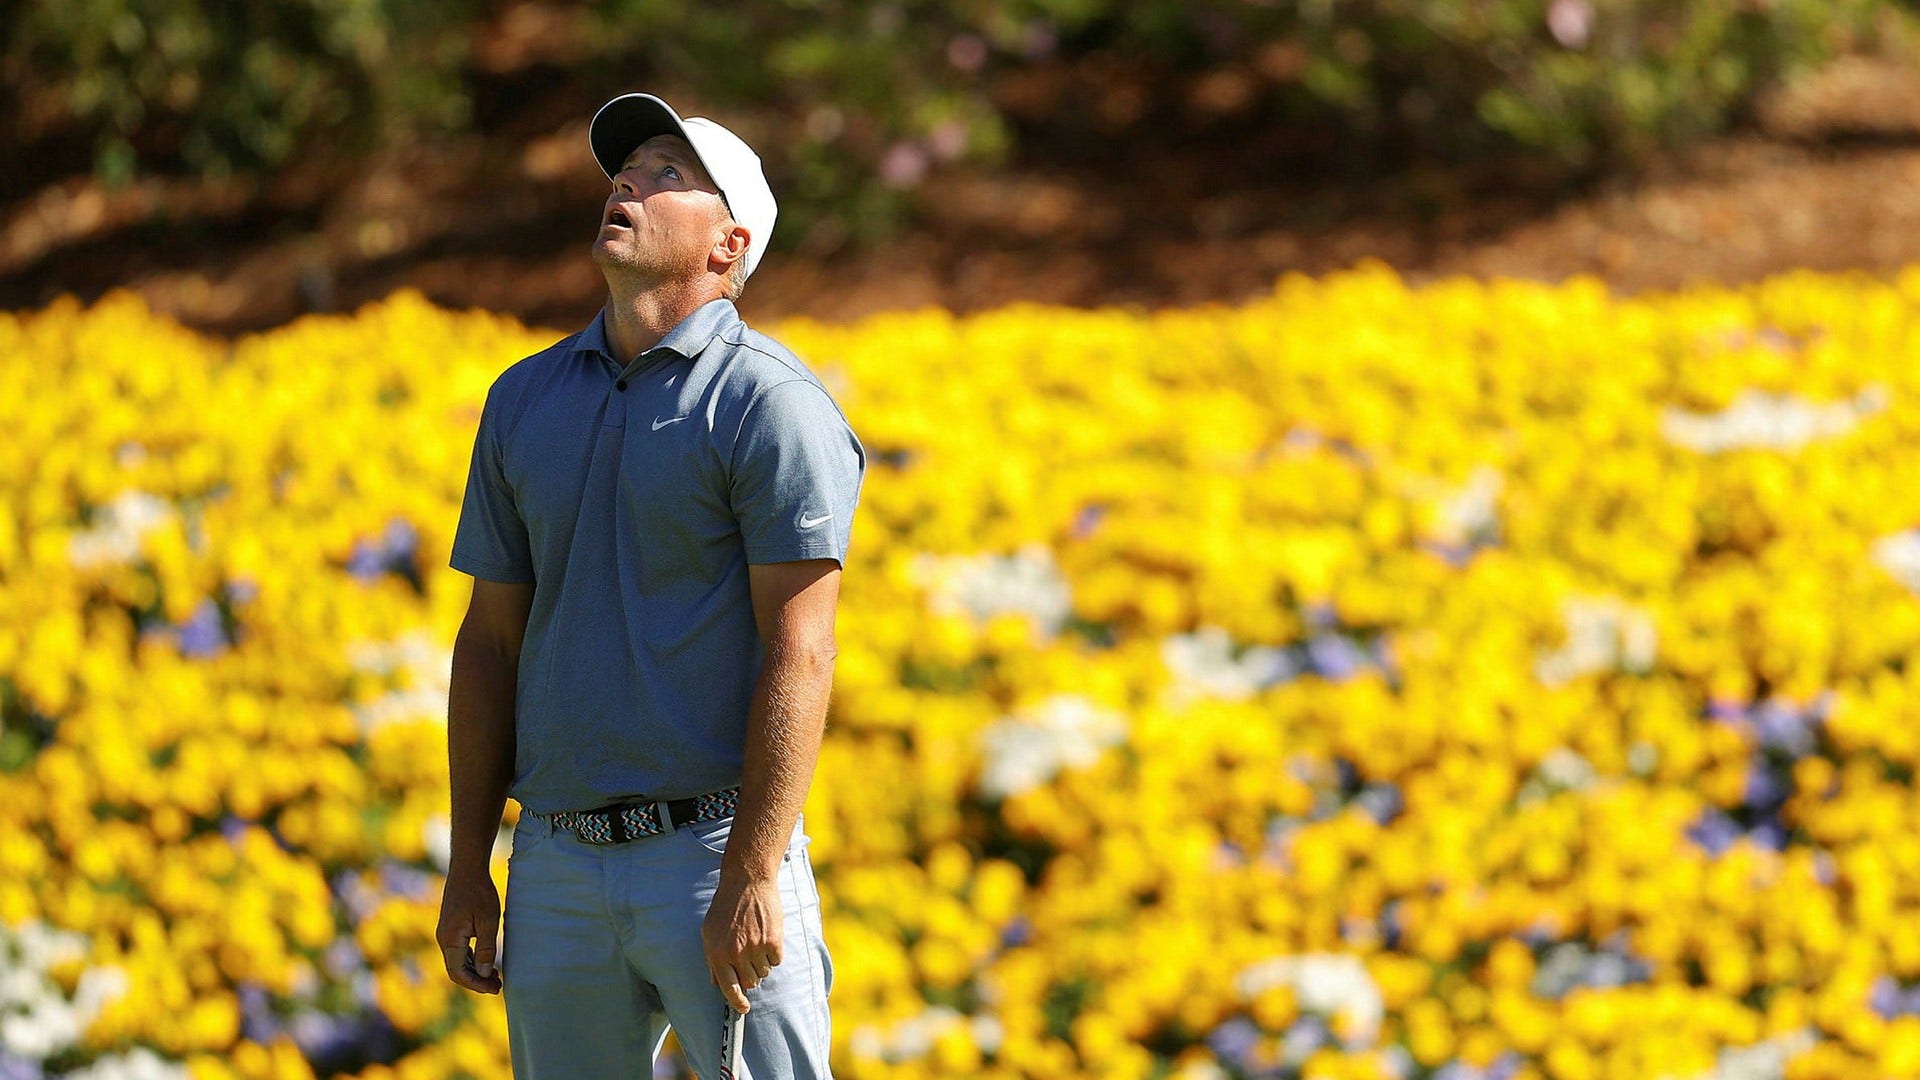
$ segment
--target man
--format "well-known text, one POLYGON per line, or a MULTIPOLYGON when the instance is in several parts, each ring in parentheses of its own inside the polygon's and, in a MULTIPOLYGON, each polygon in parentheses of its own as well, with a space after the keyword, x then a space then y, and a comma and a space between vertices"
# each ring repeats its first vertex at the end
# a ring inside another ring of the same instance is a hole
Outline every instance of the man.
POLYGON ((680 117, 658 97, 628 93, 603 105, 589 126, 592 151, 612 183, 591 253, 608 282, 608 302, 585 330, 511 366, 492 384, 483 407, 450 565, 476 577, 470 608, 456 638, 449 708, 452 849, 437 936, 451 980, 472 991, 504 994, 513 1071, 518 1080, 648 1077, 669 1023, 695 1071, 707 1080, 733 1075, 720 1057, 730 1022, 744 1012, 744 1066, 755 1080, 828 1077, 830 958, 821 938, 819 903, 800 812, 815 767, 830 690, 838 584, 866 459, 863 448, 821 382, 783 346, 745 326, 732 303, 764 253, 777 210, 755 153, 712 120, 680 117), (508 795, 523 807, 513 836, 504 920, 487 863, 508 795))

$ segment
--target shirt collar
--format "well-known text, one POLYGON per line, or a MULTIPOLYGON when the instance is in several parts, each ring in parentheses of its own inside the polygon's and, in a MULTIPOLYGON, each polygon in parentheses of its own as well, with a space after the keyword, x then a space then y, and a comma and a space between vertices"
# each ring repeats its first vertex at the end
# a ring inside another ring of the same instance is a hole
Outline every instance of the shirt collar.
MULTIPOLYGON (((648 352, 667 349, 682 357, 693 358, 703 351, 720 332, 740 321, 737 309, 731 300, 716 297, 687 315, 648 352)), ((623 361, 613 355, 605 328, 606 310, 604 306, 578 337, 572 351, 596 352, 618 364, 623 361)))

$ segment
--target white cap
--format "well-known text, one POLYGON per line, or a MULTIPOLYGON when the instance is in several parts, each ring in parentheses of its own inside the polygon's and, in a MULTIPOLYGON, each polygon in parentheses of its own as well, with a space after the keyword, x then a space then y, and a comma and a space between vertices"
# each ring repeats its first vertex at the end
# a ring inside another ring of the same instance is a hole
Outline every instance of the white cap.
POLYGON ((757 155, 742 139, 721 125, 704 117, 682 118, 660 98, 646 93, 629 93, 611 99, 598 110, 590 123, 589 140, 596 159, 610 180, 619 172, 627 156, 645 140, 664 133, 684 136, 724 197, 735 220, 747 230, 750 236, 743 275, 751 276, 770 240, 778 210, 757 155))

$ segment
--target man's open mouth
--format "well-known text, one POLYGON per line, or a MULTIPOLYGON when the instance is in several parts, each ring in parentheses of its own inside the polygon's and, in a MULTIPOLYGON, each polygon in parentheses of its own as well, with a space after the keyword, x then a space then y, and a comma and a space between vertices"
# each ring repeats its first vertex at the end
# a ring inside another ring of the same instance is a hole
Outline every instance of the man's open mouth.
POLYGON ((632 227, 630 220, 623 210, 615 208, 609 212, 607 224, 629 229, 632 227))

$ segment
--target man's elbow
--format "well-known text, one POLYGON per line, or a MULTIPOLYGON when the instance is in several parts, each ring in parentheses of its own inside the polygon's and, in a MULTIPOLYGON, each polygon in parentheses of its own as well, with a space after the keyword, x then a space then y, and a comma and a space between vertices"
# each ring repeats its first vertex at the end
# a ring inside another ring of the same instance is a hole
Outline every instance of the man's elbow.
POLYGON ((784 635, 770 651, 770 658, 789 670, 806 675, 830 677, 837 657, 837 640, 831 631, 817 633, 784 635))
POLYGON ((519 640, 493 627, 469 618, 462 623, 456 633, 453 649, 453 658, 456 665, 472 664, 489 669, 517 671, 519 658, 519 640))

